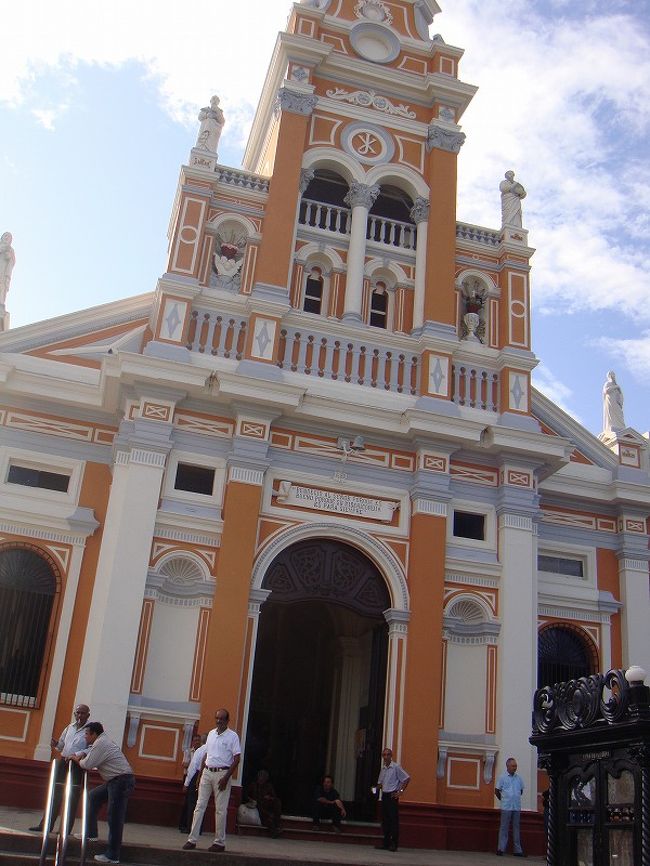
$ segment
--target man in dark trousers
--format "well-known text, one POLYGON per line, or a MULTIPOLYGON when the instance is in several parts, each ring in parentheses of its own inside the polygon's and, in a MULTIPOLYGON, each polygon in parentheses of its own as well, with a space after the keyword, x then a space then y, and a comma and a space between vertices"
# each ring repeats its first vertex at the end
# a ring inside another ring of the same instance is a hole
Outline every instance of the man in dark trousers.
POLYGON ((313 808, 313 826, 316 830, 320 825, 320 819, 331 819, 335 832, 341 833, 341 820, 346 817, 346 811, 338 791, 333 787, 333 779, 331 775, 325 775, 322 780, 321 784, 315 789, 313 808))
POLYGON ((381 791, 383 843, 376 848, 393 851, 397 851, 399 839, 399 798, 409 784, 410 777, 400 765, 392 760, 392 750, 386 747, 382 753, 383 764, 379 775, 377 787, 381 791))
POLYGON ((84 729, 89 750, 85 757, 73 756, 70 760, 74 760, 84 770, 96 769, 104 782, 89 793, 86 835, 90 838, 97 838, 98 834, 97 821, 98 813, 102 805, 108 801, 108 842, 106 854, 95 855, 95 860, 100 863, 118 864, 119 860, 128 799, 135 786, 135 778, 131 767, 119 747, 105 734, 103 726, 97 722, 89 722, 84 729))

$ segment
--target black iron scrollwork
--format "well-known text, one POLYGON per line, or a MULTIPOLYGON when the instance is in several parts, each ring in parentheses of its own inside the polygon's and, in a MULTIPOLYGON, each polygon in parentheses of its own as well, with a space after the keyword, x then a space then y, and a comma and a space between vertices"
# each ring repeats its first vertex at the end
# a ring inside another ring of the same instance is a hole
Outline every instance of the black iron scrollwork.
POLYGON ((625 678, 624 671, 619 669, 612 669, 605 675, 600 703, 600 709, 602 716, 610 725, 620 721, 628 714, 629 704, 629 684, 625 678))

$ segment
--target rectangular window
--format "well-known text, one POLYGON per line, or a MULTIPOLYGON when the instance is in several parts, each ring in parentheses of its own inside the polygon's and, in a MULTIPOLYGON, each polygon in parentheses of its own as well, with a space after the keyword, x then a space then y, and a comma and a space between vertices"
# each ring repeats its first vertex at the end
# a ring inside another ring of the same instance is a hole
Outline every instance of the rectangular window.
POLYGON ((385 292, 381 294, 375 291, 371 296, 371 307, 369 324, 374 327, 387 328, 388 297, 385 292))
POLYGON ((214 468, 205 467, 179 462, 177 466, 174 489, 194 493, 210 496, 213 494, 215 476, 216 472, 214 468))
POLYGON ((460 511, 454 511, 453 528, 453 536, 477 540, 485 541, 485 515, 460 511))
POLYGON ((309 276, 306 281, 303 310, 307 312, 319 314, 321 313, 323 293, 323 284, 322 279, 316 279, 309 276))
POLYGON ((52 472, 37 468, 14 464, 11 464, 8 469, 7 482, 12 484, 67 493, 70 481, 70 475, 61 473, 52 472))
POLYGON ((538 557, 538 570, 551 573, 583 578, 584 576, 584 563, 582 559, 557 556, 545 555, 540 554, 538 557))

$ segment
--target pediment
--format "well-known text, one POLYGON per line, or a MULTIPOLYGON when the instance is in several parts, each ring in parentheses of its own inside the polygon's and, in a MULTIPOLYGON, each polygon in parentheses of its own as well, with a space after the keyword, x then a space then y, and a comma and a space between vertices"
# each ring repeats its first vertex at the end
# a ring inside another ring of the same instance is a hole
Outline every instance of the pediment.
POLYGON ((10 330, 0 335, 0 353, 29 355, 45 359, 99 369, 104 357, 122 351, 141 354, 144 338, 149 324, 152 295, 148 294, 66 315, 10 330))
POLYGON ((575 445, 570 457, 571 463, 595 466, 610 470, 617 465, 617 458, 607 446, 558 406, 540 392, 533 388, 532 401, 532 414, 539 422, 543 433, 550 436, 560 436, 568 439, 575 445))

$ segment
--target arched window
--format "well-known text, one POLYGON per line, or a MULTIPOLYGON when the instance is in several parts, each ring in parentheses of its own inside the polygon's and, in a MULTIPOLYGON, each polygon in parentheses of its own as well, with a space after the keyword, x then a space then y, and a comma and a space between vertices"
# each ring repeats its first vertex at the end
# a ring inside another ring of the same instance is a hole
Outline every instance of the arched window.
POLYGON ((378 282, 375 286, 371 293, 370 301, 369 324, 372 326, 387 329, 388 325, 388 294, 386 289, 386 285, 382 282, 378 282))
POLYGON ((586 636, 573 626, 567 625, 554 625, 541 629, 538 638, 538 688, 587 676, 597 671, 598 661, 596 649, 586 636))
POLYGON ((324 282, 321 269, 314 266, 306 277, 305 284, 303 302, 303 310, 312 313, 320 314, 322 311, 324 296, 324 282))
POLYGON ((0 550, 0 702, 21 706, 36 706, 42 670, 48 648, 51 621, 57 588, 57 583, 54 570, 44 555, 25 547, 11 547, 0 550))

